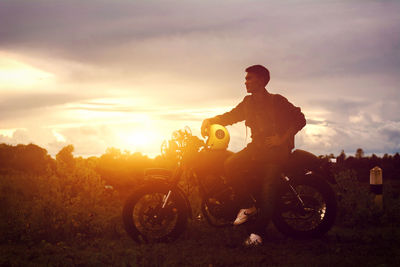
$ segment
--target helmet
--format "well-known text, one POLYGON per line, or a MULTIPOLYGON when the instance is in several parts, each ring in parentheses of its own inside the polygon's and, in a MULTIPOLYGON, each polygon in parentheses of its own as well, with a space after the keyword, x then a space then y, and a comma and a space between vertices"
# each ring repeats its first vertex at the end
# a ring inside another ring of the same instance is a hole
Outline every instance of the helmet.
POLYGON ((206 145, 212 150, 220 150, 227 149, 230 140, 230 136, 229 133, 225 127, 221 125, 217 124, 212 124, 209 129, 209 137, 207 140, 206 145))

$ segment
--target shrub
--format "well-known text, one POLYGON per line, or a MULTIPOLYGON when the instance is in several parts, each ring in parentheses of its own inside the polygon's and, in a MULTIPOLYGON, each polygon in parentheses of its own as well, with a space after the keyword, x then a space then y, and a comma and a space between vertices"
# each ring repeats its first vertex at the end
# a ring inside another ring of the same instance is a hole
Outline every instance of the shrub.
POLYGON ((88 162, 82 159, 75 160, 74 168, 57 159, 56 172, 38 176, 24 173, 16 173, 0 176, 0 189, 2 193, 0 201, 1 211, 0 217, 1 221, 0 226, 4 240, 23 241, 36 241, 45 240, 53 242, 70 240, 78 238, 108 237, 118 237, 119 233, 121 208, 118 195, 112 190, 108 190, 98 174, 88 166, 88 162))
POLYGON ((338 200, 338 211, 337 224, 345 226, 358 227, 365 227, 373 225, 390 223, 400 219, 400 199, 396 193, 396 189, 392 186, 394 182, 388 180, 384 186, 384 209, 382 210, 375 204, 374 199, 375 195, 370 192, 369 184, 359 182, 355 170, 344 170, 335 175, 337 183, 334 187, 338 200))

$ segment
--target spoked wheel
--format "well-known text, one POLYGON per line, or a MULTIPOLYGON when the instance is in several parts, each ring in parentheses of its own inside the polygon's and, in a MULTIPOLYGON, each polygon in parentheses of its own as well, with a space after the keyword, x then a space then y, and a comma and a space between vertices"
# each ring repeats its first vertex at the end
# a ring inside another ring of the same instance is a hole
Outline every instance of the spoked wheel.
POLYGON ((126 202, 123 209, 123 220, 126 231, 134 240, 140 243, 145 243, 168 242, 177 238, 185 229, 187 222, 187 212, 184 199, 177 192, 169 191, 169 186, 161 184, 151 184, 142 186, 131 195, 126 202), (168 199, 165 203, 165 201, 168 195, 168 199))
POLYGON ((301 181, 291 181, 294 191, 288 185, 284 186, 279 189, 273 221, 276 226, 282 233, 295 238, 308 238, 319 237, 328 231, 333 225, 336 215, 336 208, 337 208, 335 195, 329 184, 317 177, 312 175, 308 175, 301 181))

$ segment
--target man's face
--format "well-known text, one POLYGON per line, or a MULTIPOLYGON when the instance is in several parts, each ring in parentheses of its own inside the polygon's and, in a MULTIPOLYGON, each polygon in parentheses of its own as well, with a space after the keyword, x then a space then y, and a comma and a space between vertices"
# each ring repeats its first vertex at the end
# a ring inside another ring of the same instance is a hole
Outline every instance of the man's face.
POLYGON ((265 89, 265 83, 264 79, 258 76, 257 74, 248 72, 246 75, 245 80, 246 80, 245 82, 246 88, 248 93, 252 93, 259 92, 265 89))

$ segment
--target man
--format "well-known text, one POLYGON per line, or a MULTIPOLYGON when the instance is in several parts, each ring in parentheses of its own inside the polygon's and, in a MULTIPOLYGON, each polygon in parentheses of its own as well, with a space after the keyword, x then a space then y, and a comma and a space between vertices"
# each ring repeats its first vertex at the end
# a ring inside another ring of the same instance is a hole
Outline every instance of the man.
POLYGON ((226 175, 231 181, 241 208, 233 224, 238 225, 245 222, 254 215, 254 221, 248 223, 247 229, 250 235, 244 244, 248 246, 262 245, 262 238, 265 234, 266 227, 273 213, 274 185, 278 178, 281 171, 281 167, 287 159, 290 152, 294 147, 294 135, 306 125, 305 117, 300 109, 292 104, 284 97, 278 94, 271 94, 265 88, 270 79, 270 73, 266 67, 259 65, 254 65, 246 69, 245 83, 248 95, 232 110, 223 114, 204 120, 201 127, 203 137, 211 124, 230 125, 244 120, 246 126, 250 127, 252 140, 245 148, 229 157, 224 164, 226 175), (260 181, 255 181, 243 176, 245 170, 261 170, 260 181), (260 209, 258 214, 249 190, 250 187, 255 187, 259 190, 251 190, 260 209))

